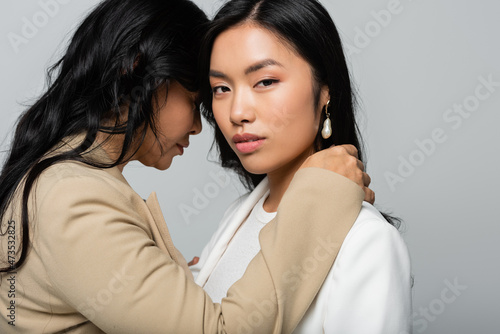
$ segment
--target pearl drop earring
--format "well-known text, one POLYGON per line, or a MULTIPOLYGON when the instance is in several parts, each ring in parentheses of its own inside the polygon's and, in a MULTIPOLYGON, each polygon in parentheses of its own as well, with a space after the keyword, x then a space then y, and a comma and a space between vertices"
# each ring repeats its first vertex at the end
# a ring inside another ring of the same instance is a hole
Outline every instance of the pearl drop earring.
POLYGON ((325 108, 326 118, 324 122, 322 131, 321 132, 322 136, 324 139, 328 139, 332 134, 332 129, 331 125, 330 114, 328 110, 330 104, 330 100, 329 100, 326 105, 325 108))

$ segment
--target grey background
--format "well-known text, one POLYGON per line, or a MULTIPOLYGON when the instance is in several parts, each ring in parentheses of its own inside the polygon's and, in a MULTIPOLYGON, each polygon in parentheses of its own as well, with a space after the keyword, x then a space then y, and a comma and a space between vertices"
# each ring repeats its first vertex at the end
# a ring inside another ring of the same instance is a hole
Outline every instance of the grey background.
MULTIPOLYGON (((500 83, 500 48, 497 35, 500 31, 500 4, 493 0, 470 1, 460 0, 357 0, 323 0, 335 21, 345 43, 352 46, 349 59, 361 102, 359 113, 368 155, 368 171, 372 177, 379 207, 404 219, 402 232, 410 251, 415 281, 414 290, 414 333, 497 333, 499 292, 498 241, 500 220, 494 213, 500 184, 496 169, 498 162, 500 87, 493 87, 491 96, 480 101, 473 98, 481 77, 500 83), (398 8, 383 25, 377 22, 375 14, 390 7, 398 8), (449 108, 466 104, 472 111, 464 117, 448 113, 449 108), (400 174, 400 180, 391 187, 387 179, 388 173, 400 174), (434 131, 441 131, 433 145, 428 143, 434 131), (414 168, 401 167, 402 159, 413 162, 414 168), (416 142, 427 143, 424 153, 416 142), (360 31, 367 31, 371 36, 362 38, 360 31)), ((0 89, 0 138, 3 160, 17 115, 43 90, 45 69, 57 59, 76 25, 98 0, 58 1, 49 16, 42 5, 56 0, 24 0, 20 1, 4 1, 0 15, 1 74, 0 89), (9 34, 22 35, 23 19, 38 22, 39 30, 16 49, 9 40, 9 34)), ((206 125, 202 134, 192 139, 192 144, 183 158, 177 157, 169 171, 161 172, 133 163, 125 169, 125 176, 143 198, 153 190, 157 192, 175 243, 188 260, 199 253, 212 234, 228 204, 244 191, 233 175, 229 184, 214 182, 213 173, 221 173, 213 155, 208 154, 211 142, 211 132, 206 125), (192 210, 188 217, 181 210, 192 210)), ((197 0, 199 4, 210 16, 223 1, 197 0)))

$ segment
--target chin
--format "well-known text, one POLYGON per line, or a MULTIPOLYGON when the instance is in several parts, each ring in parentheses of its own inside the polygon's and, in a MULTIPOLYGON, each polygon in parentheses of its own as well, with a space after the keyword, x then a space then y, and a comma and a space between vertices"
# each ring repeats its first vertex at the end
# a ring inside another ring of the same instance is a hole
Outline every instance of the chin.
POLYGON ((170 167, 172 163, 172 159, 171 159, 168 161, 162 162, 154 165, 155 168, 162 171, 166 170, 170 167))
POLYGON ((258 175, 267 174, 273 170, 269 167, 264 164, 256 162, 252 162, 244 161, 240 159, 240 161, 247 172, 258 175))
POLYGON ((148 167, 152 167, 158 170, 163 171, 167 169, 171 166, 172 162, 172 158, 163 157, 158 160, 153 162, 145 162, 141 161, 142 164, 148 167))
POLYGON ((162 171, 167 170, 170 166, 172 164, 167 164, 169 165, 152 166, 156 169, 162 171))

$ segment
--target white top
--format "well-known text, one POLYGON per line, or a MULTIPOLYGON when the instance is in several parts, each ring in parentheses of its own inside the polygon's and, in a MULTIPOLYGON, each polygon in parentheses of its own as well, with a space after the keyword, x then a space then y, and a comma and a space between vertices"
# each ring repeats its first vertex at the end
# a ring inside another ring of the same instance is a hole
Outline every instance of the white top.
POLYGON ((269 193, 269 190, 257 203, 244 223, 242 224, 229 243, 226 250, 215 267, 203 288, 210 296, 214 302, 220 303, 222 298, 226 297, 227 291, 235 282, 241 278, 250 262, 260 250, 260 244, 258 238, 261 229, 276 216, 275 212, 269 213, 264 210, 263 204, 269 193))
MULTIPOLYGON (((317 296, 293 334, 329 333, 344 334, 365 334, 411 333, 411 274, 410 261, 406 245, 397 230, 385 220, 381 214, 369 203, 364 202, 360 214, 343 242, 336 260, 317 296)), ((259 245, 255 229, 258 225, 251 216, 253 211, 259 212, 264 199, 268 193, 268 182, 265 178, 253 192, 240 198, 227 211, 218 229, 201 254, 199 263, 191 268, 198 284, 205 288, 214 301, 220 301, 231 284, 242 276, 249 261, 248 257, 256 254, 255 249, 247 252, 243 248, 247 247, 248 240, 239 244, 244 237, 255 239, 250 243, 259 245), (254 224, 253 235, 247 234, 245 227, 247 223, 254 224), (231 276, 231 279, 220 279, 225 275, 231 276), (245 268, 240 267, 239 261, 243 262, 245 268)))

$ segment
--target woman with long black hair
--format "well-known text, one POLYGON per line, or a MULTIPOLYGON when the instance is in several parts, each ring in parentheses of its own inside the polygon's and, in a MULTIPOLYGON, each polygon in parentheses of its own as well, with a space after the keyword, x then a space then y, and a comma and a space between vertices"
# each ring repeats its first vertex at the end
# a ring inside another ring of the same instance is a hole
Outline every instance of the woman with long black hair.
POLYGON ((154 193, 146 202, 128 185, 121 172, 128 161, 136 160, 161 170, 168 168, 174 156, 181 155, 189 143, 189 137, 202 131, 197 100, 197 55, 207 18, 192 2, 185 0, 106 0, 97 6, 77 29, 64 56, 51 70, 53 80, 44 94, 19 119, 9 154, 0 176, 0 241, 1 257, 0 306, 1 310, 0 332, 49 333, 238 333, 249 319, 258 319, 252 325, 258 333, 280 333, 303 314, 325 277, 339 249, 334 245, 326 252, 317 245, 318 238, 337 239, 355 220, 365 194, 372 199, 373 194, 367 187, 369 180, 352 146, 335 148, 311 157, 297 174, 280 208, 280 216, 262 234, 262 250, 256 257, 244 278, 229 290, 230 297, 221 304, 214 304, 203 290, 195 284, 184 259, 174 247, 154 193), (316 269, 300 287, 292 286, 283 278, 290 274, 290 268, 316 258, 316 269), (306 209, 314 213, 306 216, 302 214, 306 209))
MULTIPOLYGON (((243 275, 249 262, 260 249, 258 239, 260 231, 274 218, 295 173, 308 157, 333 145, 350 144, 356 147, 362 160, 362 143, 355 119, 355 102, 351 80, 337 29, 325 8, 316 0, 230 0, 223 6, 212 21, 202 47, 201 65, 204 75, 201 92, 206 117, 215 128, 217 147, 222 165, 238 173, 251 192, 236 201, 228 210, 213 238, 205 248, 194 271, 197 275, 196 280, 207 291, 214 301, 219 301, 226 296, 229 287, 243 275)), ((347 333, 366 334, 407 333, 411 330, 411 284, 410 261, 406 244, 398 232, 399 220, 381 213, 369 203, 364 203, 354 224, 340 241, 342 245, 338 256, 321 288, 302 321, 285 328, 284 332, 342 334, 347 333)), ((303 283, 295 277, 287 277, 290 283, 299 286, 303 283)), ((309 272, 298 270, 306 280, 309 272)), ((314 268, 315 262, 310 262, 307 268, 314 268)))

